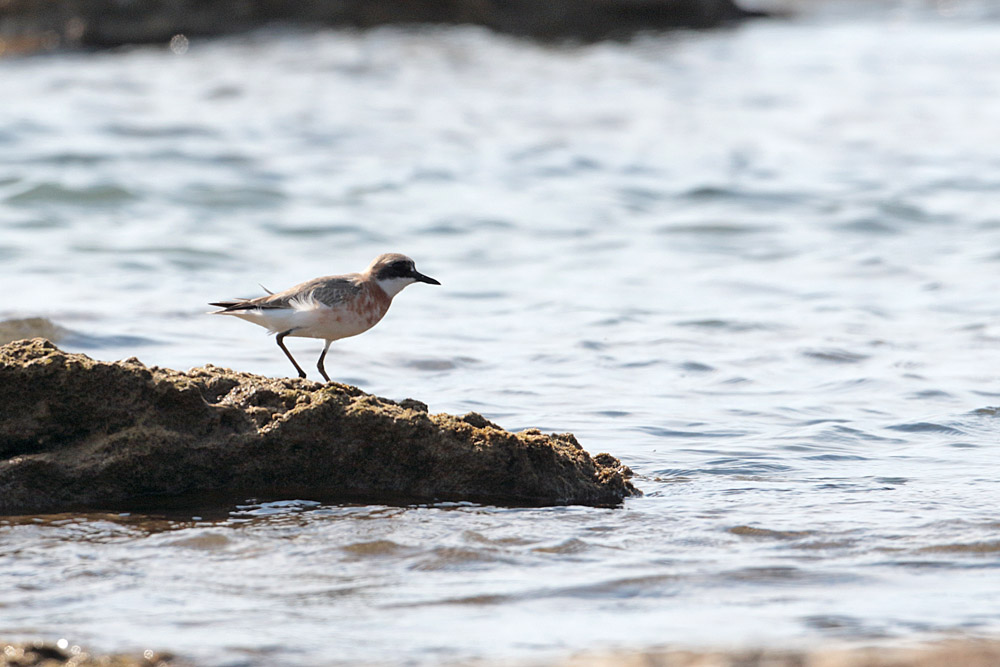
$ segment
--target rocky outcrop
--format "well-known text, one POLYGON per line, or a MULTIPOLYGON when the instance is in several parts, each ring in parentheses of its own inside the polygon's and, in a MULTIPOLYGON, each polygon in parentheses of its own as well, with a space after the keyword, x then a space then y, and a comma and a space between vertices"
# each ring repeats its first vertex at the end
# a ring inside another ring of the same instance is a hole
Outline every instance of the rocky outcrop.
POLYGON ((750 16, 730 0, 382 0, 375 2, 368 0, 177 0, 5 0, 0 3, 0 37, 13 48, 44 48, 75 45, 104 47, 140 43, 167 43, 174 35, 199 36, 227 34, 259 28, 274 22, 362 28, 388 24, 425 23, 482 25, 501 32, 543 39, 568 38, 589 40, 626 37, 638 31, 685 27, 711 27, 750 16))
POLYGON ((268 378, 210 366, 184 372, 145 366, 136 359, 110 363, 64 352, 45 339, 13 342, 0 347, 0 514, 82 509, 121 509, 169 497, 214 498, 223 503, 254 497, 397 503, 461 500, 506 505, 614 505, 636 491, 629 481, 630 471, 611 455, 589 456, 571 434, 546 435, 534 429, 511 434, 474 412, 461 417, 428 413, 425 404, 409 399, 397 403, 342 384, 268 378))

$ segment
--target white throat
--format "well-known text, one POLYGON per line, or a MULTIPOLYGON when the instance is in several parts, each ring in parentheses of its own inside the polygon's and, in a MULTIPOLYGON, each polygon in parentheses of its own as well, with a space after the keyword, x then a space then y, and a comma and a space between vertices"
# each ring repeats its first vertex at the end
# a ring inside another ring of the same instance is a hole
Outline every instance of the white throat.
POLYGON ((393 277, 395 278, 381 279, 376 281, 380 288, 388 295, 390 299, 400 292, 405 287, 417 281, 411 277, 393 277))

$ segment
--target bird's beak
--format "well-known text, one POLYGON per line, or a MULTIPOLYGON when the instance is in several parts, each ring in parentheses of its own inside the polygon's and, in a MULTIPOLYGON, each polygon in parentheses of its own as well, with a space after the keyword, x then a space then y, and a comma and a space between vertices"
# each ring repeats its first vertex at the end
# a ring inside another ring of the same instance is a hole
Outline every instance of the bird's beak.
POLYGON ((435 285, 440 285, 441 283, 435 279, 420 273, 414 270, 411 275, 416 281, 430 284, 435 285))

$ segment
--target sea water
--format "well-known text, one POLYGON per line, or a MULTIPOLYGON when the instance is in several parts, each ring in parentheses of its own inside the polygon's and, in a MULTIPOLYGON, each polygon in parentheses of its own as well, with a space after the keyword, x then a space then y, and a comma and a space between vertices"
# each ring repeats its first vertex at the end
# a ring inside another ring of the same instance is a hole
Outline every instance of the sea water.
MULTIPOLYGON (((554 658, 585 650, 892 642, 1000 631, 1000 420, 1000 22, 987 10, 950 16, 910 4, 910 11, 835 13, 756 21, 730 30, 642 35, 629 43, 537 44, 471 27, 269 32, 216 40, 191 38, 187 48, 151 47, 0 59, 0 319, 44 317, 61 348, 106 360, 137 356, 146 363, 184 369, 209 363, 276 377, 294 370, 263 328, 206 314, 208 301, 255 296, 317 276, 362 270, 379 252, 403 251, 443 286, 409 286, 374 330, 333 344, 325 364, 332 377, 392 399, 418 398, 434 412, 479 412, 508 428, 574 432, 587 450, 620 456, 645 495, 616 508, 505 508, 458 503, 405 507, 319 504, 310 498, 257 498, 216 513, 40 516, 0 520, 0 637, 60 639, 102 650, 168 649, 207 665, 310 665, 554 658)), ((323 342, 289 338, 292 352, 311 373, 323 342)))

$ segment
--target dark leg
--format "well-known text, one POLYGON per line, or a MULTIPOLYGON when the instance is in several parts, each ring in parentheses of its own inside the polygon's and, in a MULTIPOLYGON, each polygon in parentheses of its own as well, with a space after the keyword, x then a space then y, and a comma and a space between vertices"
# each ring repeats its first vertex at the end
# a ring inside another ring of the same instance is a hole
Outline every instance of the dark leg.
POLYGON ((330 382, 330 379, 325 370, 324 363, 327 352, 333 340, 326 340, 325 345, 317 363, 317 367, 322 376, 324 377, 327 382, 330 382))
POLYGON ((286 355, 293 365, 301 378, 307 378, 306 374, 303 370, 297 363, 286 347, 283 342, 284 337, 294 330, 289 330, 276 335, 276 340, 278 345, 286 355))

